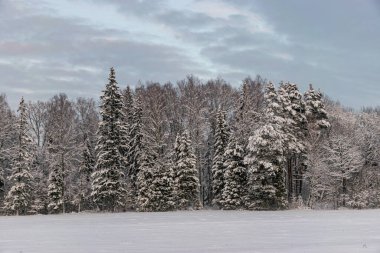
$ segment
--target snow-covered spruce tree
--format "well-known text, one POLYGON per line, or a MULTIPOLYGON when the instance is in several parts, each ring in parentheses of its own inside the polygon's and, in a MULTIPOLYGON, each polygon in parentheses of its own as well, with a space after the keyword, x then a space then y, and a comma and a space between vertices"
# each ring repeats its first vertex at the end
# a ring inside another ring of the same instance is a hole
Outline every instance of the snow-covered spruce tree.
POLYGON ((128 85, 127 88, 122 92, 121 97, 122 106, 121 111, 120 120, 119 118, 120 124, 120 139, 119 150, 122 157, 124 158, 122 167, 124 168, 124 173, 126 174, 128 170, 129 163, 127 157, 130 150, 129 146, 130 140, 130 130, 132 122, 133 112, 133 100, 131 91, 128 85))
POLYGON ((246 204, 248 199, 247 192, 247 170, 244 161, 243 149, 237 142, 234 138, 231 138, 228 145, 224 155, 225 157, 224 168, 225 166, 224 181, 224 186, 222 194, 221 205, 223 209, 231 210, 236 209, 244 208, 246 204))
POLYGON ((13 154, 12 153, 17 134, 15 126, 16 123, 14 114, 10 108, 6 100, 6 94, 0 94, 0 200, 1 206, 5 197, 5 193, 9 190, 6 184, 6 179, 8 175, 8 168, 11 168, 13 154))
POLYGON ((306 191, 308 194, 306 205, 312 206, 323 194, 329 191, 324 186, 327 185, 331 178, 324 178, 329 177, 325 171, 327 166, 322 161, 323 153, 323 143, 325 140, 327 130, 330 129, 330 125, 321 92, 315 90, 310 83, 309 90, 304 93, 305 109, 305 114, 307 118, 308 124, 307 149, 307 169, 305 172, 304 176, 307 188, 311 189, 306 191))
POLYGON ((250 135, 251 127, 247 127, 248 125, 251 126, 251 121, 252 123, 253 118, 250 112, 250 103, 251 96, 249 96, 249 90, 248 83, 244 80, 241 90, 235 117, 234 136, 244 147, 246 146, 248 139, 247 137, 250 135))
POLYGON ((305 103, 301 94, 298 89, 297 85, 292 83, 282 83, 278 90, 278 95, 283 111, 283 116, 286 124, 283 124, 284 132, 287 136, 285 153, 286 157, 288 199, 290 201, 295 197, 297 197, 301 194, 302 190, 303 175, 306 169, 307 151, 307 144, 306 139, 308 135, 308 124, 305 111, 305 103))
POLYGON ((124 134, 122 122, 123 114, 122 110, 123 104, 119 88, 115 79, 115 71, 111 67, 109 78, 109 82, 106 86, 104 93, 101 97, 100 113, 101 117, 97 134, 97 153, 95 171, 92 175, 92 190, 91 195, 98 208, 102 210, 115 211, 124 206, 127 192, 125 182, 123 170, 124 161, 120 151, 122 147, 122 135, 124 134))
POLYGON ((128 133, 129 133, 131 124, 132 124, 132 118, 134 110, 134 103, 132 91, 128 85, 127 87, 123 92, 122 96, 123 98, 123 102, 124 106, 123 107, 124 121, 127 128, 128 133))
POLYGON ((175 192, 174 177, 172 168, 168 165, 156 164, 153 171, 153 181, 151 186, 151 190, 152 194, 150 200, 152 204, 153 211, 166 211, 173 210, 175 206, 175 192))
POLYGON ((136 210, 142 212, 148 212, 154 210, 153 195, 152 186, 154 179, 155 174, 154 172, 156 164, 154 156, 151 151, 146 148, 144 148, 141 153, 139 160, 140 164, 136 182, 137 192, 137 196, 136 203, 137 207, 136 210))
POLYGON ((49 175, 48 195, 49 199, 48 208, 51 212, 55 212, 56 213, 60 211, 61 210, 64 203, 64 178, 62 170, 62 169, 57 162, 56 165, 55 163, 51 168, 50 177, 49 175))
POLYGON ((176 208, 178 207, 179 199, 177 192, 178 194, 178 186, 177 181, 178 183, 177 176, 178 166, 177 166, 179 161, 180 149, 182 139, 182 135, 179 133, 177 133, 174 145, 173 146, 173 150, 170 155, 171 155, 171 161, 170 166, 172 167, 174 183, 174 187, 175 197, 174 201, 175 201, 176 208))
POLYGON ((5 200, 5 209, 9 212, 15 213, 16 215, 23 214, 27 214, 31 206, 33 197, 32 188, 32 182, 33 178, 30 172, 30 167, 32 159, 31 148, 31 139, 28 134, 29 129, 28 128, 27 109, 23 97, 18 108, 19 116, 17 127, 18 138, 17 149, 13 161, 12 170, 12 174, 9 178, 11 185, 10 189, 5 200))
POLYGON ((196 168, 196 158, 193 152, 190 138, 187 132, 184 132, 181 137, 179 144, 179 146, 175 147, 176 154, 177 160, 175 163, 174 175, 175 179, 175 188, 177 196, 177 204, 179 209, 200 208, 200 201, 199 197, 200 185, 198 171, 196 168))
POLYGON ((251 202, 248 208, 258 210, 269 210, 282 209, 287 206, 286 190, 285 188, 283 168, 285 160, 283 150, 284 144, 283 140, 284 136, 280 128, 276 124, 268 123, 256 131, 254 136, 250 137, 247 148, 249 152, 245 159, 245 163, 247 164, 249 171, 249 191, 251 202))
POLYGON ((287 202, 284 175, 284 169, 285 158, 284 154, 286 137, 281 126, 285 121, 277 112, 279 106, 276 92, 274 86, 270 83, 266 89, 265 98, 266 100, 265 123, 262 127, 255 131, 254 135, 249 138, 249 142, 247 148, 248 153, 244 160, 248 170, 248 183, 249 185, 248 192, 250 199, 249 209, 262 210, 269 210, 282 209, 287 206, 287 202))
POLYGON ((212 168, 212 194, 213 198, 212 203, 215 206, 220 206, 221 197, 224 186, 224 153, 227 146, 230 133, 226 121, 226 116, 225 112, 219 109, 216 116, 216 123, 214 141, 214 154, 212 168))
POLYGON ((126 155, 127 163, 127 171, 128 193, 128 197, 129 205, 132 209, 136 209, 137 187, 137 179, 138 175, 141 165, 142 143, 143 134, 142 133, 142 110, 139 99, 136 97, 134 101, 132 109, 130 113, 132 113, 129 130, 129 136, 128 151, 126 155))
POLYGON ((328 122, 328 118, 327 114, 323 100, 323 96, 321 92, 319 91, 314 90, 313 86, 310 83, 309 90, 305 92, 304 96, 305 106, 305 113, 310 127, 308 128, 316 129, 320 130, 329 128, 330 127, 330 123, 328 122))

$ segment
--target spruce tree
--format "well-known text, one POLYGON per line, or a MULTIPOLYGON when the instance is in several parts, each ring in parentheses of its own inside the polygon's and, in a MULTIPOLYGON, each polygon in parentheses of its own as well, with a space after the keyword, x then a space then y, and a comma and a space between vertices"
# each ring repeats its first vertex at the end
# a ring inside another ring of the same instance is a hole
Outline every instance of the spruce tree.
POLYGON ((82 158, 81 164, 79 170, 79 177, 78 202, 78 211, 80 212, 83 208, 90 207, 91 200, 90 196, 91 192, 91 174, 94 172, 95 162, 94 152, 91 144, 89 138, 87 138, 84 145, 82 153, 82 158))
POLYGON ((173 148, 173 152, 171 154, 171 164, 170 164, 173 169, 172 168, 174 180, 175 204, 177 209, 178 207, 179 200, 178 193, 178 183, 177 176, 178 166, 177 166, 179 162, 180 156, 181 151, 180 150, 182 138, 182 135, 179 133, 177 133, 175 141, 173 148))
POLYGON ((175 178, 176 190, 178 205, 179 209, 200 208, 200 201, 199 197, 200 185, 199 179, 198 172, 196 168, 196 158, 193 152, 190 138, 187 132, 184 132, 181 137, 179 144, 179 146, 175 147, 177 159, 174 172, 175 178))
POLYGON ((133 105, 131 113, 132 113, 130 122, 129 133, 129 139, 127 156, 126 157, 128 165, 127 170, 127 177, 129 194, 129 198, 130 205, 133 209, 136 208, 135 204, 138 193, 137 192, 137 180, 138 174, 140 170, 141 165, 142 143, 142 138, 143 138, 141 121, 142 117, 142 110, 139 99, 136 98, 133 105))
POLYGON ((64 178, 62 170, 59 163, 56 163, 51 166, 51 170, 49 178, 48 193, 49 200, 48 207, 49 211, 52 212, 56 213, 60 211, 63 207, 64 201, 64 178))
POLYGON ((324 107, 323 96, 321 92, 320 91, 316 91, 310 83, 309 89, 310 90, 306 91, 304 95, 306 116, 308 121, 309 125, 312 125, 312 129, 316 128, 320 130, 329 128, 330 127, 330 123, 328 122, 328 118, 327 113, 324 107))
POLYGON ((254 136, 250 137, 247 148, 249 152, 245 159, 245 162, 249 169, 249 190, 251 202, 248 208, 258 210, 272 210, 285 208, 287 204, 286 197, 286 192, 283 173, 283 168, 285 160, 283 152, 283 134, 276 124, 268 123, 255 132, 254 136))
POLYGON ((170 166, 157 164, 156 165, 153 171, 153 181, 151 187, 152 194, 151 197, 151 201, 154 211, 166 211, 173 210, 175 206, 175 191, 174 184, 173 171, 170 166))
POLYGON ((125 134, 122 121, 123 117, 122 109, 123 105, 119 88, 115 79, 115 71, 111 67, 109 78, 109 82, 106 86, 104 93, 101 97, 100 113, 101 117, 97 134, 98 139, 96 148, 97 150, 97 157, 95 171, 92 175, 92 191, 91 195, 94 201, 101 210, 106 210, 115 211, 119 208, 125 206, 126 188, 124 176, 124 159, 121 154, 123 146, 122 138, 125 134))
POLYGON ((19 119, 16 126, 17 128, 18 140, 16 153, 13 159, 12 174, 9 178, 11 185, 10 189, 5 200, 5 208, 7 211, 16 213, 17 215, 22 214, 26 214, 30 209, 32 202, 32 184, 33 178, 30 172, 31 161, 32 157, 31 150, 31 139, 28 133, 27 109, 23 98, 22 98, 18 109, 19 115, 19 119))
POLYGON ((290 83, 282 83, 278 90, 278 96, 280 103, 283 112, 281 116, 285 119, 285 124, 283 125, 285 133, 288 134, 287 151, 288 154, 301 154, 305 152, 306 148, 305 138, 306 138, 308 131, 308 127, 305 109, 305 103, 303 100, 302 94, 300 93, 296 84, 290 83))
POLYGON ((213 197, 212 204, 216 206, 220 206, 221 197, 224 186, 224 152, 226 147, 228 143, 229 134, 229 130, 227 126, 225 112, 219 109, 216 116, 216 125, 215 134, 214 141, 215 139, 214 148, 214 154, 212 168, 212 193, 213 197))
POLYGON ((129 127, 132 123, 132 119, 131 118, 133 114, 133 110, 134 104, 132 91, 128 85, 127 87, 123 92, 123 96, 122 94, 124 107, 123 106, 124 122, 125 120, 129 133, 129 127))
POLYGON ((279 88, 278 92, 279 98, 282 103, 283 112, 283 116, 286 120, 286 124, 283 125, 285 133, 287 134, 286 149, 286 156, 287 178, 288 198, 291 202, 292 198, 296 199, 301 194, 302 190, 303 175, 306 169, 307 151, 307 144, 306 139, 308 135, 308 124, 305 111, 305 103, 301 93, 300 93, 296 84, 288 83, 282 83, 279 88))
POLYGON ((279 112, 279 106, 277 94, 273 85, 270 83, 267 87, 265 97, 266 100, 265 123, 262 127, 255 131, 254 135, 249 138, 249 142, 247 147, 248 153, 244 160, 248 168, 249 177, 248 181, 249 185, 250 209, 261 210, 266 210, 281 209, 287 207, 287 202, 284 175, 285 151, 287 138, 282 126, 286 120, 282 118, 279 112))
POLYGON ((244 208, 247 201, 247 170, 244 161, 243 149, 237 142, 234 138, 231 138, 228 145, 224 155, 225 157, 224 168, 225 166, 224 181, 224 185, 221 202, 223 209, 231 210, 236 209, 244 208))
POLYGON ((140 161, 140 165, 139 170, 137 176, 136 184, 137 190, 137 196, 136 203, 137 201, 137 206, 136 210, 142 212, 153 211, 154 209, 153 196, 154 192, 152 190, 152 185, 154 180, 155 172, 155 167, 156 165, 154 157, 149 150, 145 149, 141 151, 140 161))
POLYGON ((127 87, 123 92, 121 98, 122 102, 122 106, 121 111, 122 113, 120 117, 120 145, 119 150, 121 155, 124 159, 123 160, 123 167, 125 171, 126 175, 127 175, 129 166, 128 155, 130 151, 130 133, 132 124, 133 110, 133 100, 132 93, 128 85, 127 87))

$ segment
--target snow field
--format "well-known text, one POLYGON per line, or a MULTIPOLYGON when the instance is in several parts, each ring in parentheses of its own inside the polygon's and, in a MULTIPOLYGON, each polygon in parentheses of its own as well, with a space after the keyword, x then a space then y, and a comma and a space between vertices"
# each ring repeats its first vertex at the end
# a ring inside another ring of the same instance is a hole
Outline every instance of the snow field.
POLYGON ((334 253, 363 252, 380 252, 380 210, 373 210, 353 211, 349 210, 331 211, 320 211, 300 210, 269 212, 227 211, 203 211, 148 213, 136 213, 132 212, 112 214, 74 214, 42 216, 0 217, 0 253, 34 253, 115 252, 171 252, 175 253, 186 252, 196 253, 207 252, 280 252, 305 253, 309 252, 322 253, 330 252, 334 253))

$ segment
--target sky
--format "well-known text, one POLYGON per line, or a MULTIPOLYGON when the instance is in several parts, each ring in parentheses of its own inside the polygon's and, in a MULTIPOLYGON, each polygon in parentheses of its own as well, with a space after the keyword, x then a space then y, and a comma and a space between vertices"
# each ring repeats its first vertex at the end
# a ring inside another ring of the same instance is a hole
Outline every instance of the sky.
POLYGON ((242 78, 259 75, 276 83, 287 81, 299 84, 303 92, 311 83, 334 100, 339 100, 342 104, 355 108, 380 105, 380 0, 324 0, 316 1, 294 0, 282 1, 238 0, 0 0, 0 93, 6 93, 9 102, 14 109, 23 95, 26 100, 46 100, 55 94, 63 92, 71 98, 82 96, 98 98, 107 80, 109 68, 114 66, 120 87, 133 86, 140 81, 176 82, 192 74, 203 80, 221 77, 236 87, 240 87, 242 78))

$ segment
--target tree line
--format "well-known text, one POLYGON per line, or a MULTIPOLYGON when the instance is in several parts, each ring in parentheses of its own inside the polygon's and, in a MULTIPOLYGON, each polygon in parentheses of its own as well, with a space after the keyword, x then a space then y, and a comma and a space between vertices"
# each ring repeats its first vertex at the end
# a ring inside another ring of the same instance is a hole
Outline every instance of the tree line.
POLYGON ((275 210, 291 208, 377 208, 380 204, 380 177, 379 170, 380 120, 378 108, 364 108, 358 113, 324 97, 321 92, 311 86, 303 95, 295 83, 281 82, 277 87, 260 77, 244 79, 241 87, 235 88, 220 78, 203 82, 192 75, 174 84, 170 83, 162 84, 151 82, 121 89, 116 81, 115 70, 111 68, 108 80, 99 101, 83 98, 71 100, 64 94, 56 95, 46 102, 26 102, 22 97, 17 112, 12 111, 6 101, 5 95, 0 95, 0 207, 3 214, 59 213, 89 211, 161 211, 209 208, 232 210, 240 209, 255 210, 275 210))

